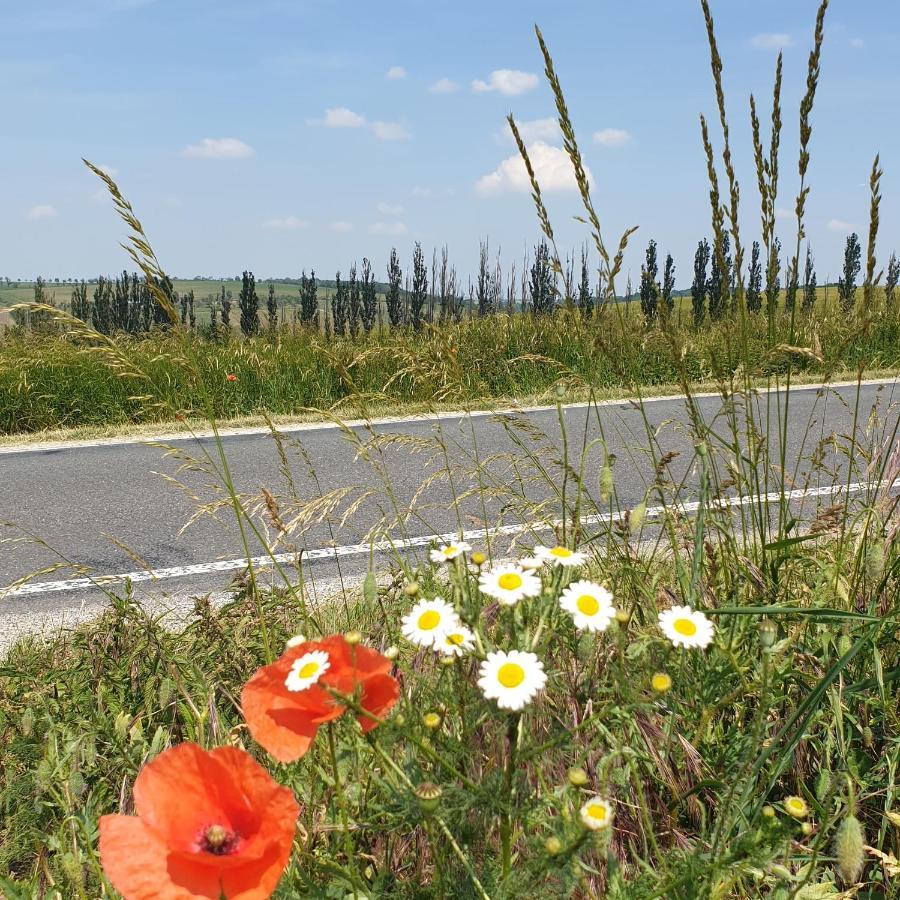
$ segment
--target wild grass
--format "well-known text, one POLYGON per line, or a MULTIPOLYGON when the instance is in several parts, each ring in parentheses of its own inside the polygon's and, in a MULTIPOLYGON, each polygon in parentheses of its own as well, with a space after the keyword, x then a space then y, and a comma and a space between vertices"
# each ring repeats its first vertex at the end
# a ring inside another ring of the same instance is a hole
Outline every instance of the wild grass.
MULTIPOLYGON (((576 434, 558 406, 558 429, 543 434, 525 414, 498 418, 512 448, 484 457, 475 441, 452 449, 439 421, 428 434, 393 433, 370 424, 341 432, 377 483, 377 519, 365 522, 371 569, 334 598, 314 599, 315 573, 302 563, 309 530, 324 525, 336 539, 359 515, 362 501, 349 487, 301 494, 292 472, 320 467, 297 439, 272 432, 283 481, 249 497, 236 493, 220 438, 178 458, 220 483, 215 512, 231 509, 240 525, 248 565, 231 603, 218 611, 201 597, 192 624, 175 632, 148 618, 126 589, 102 620, 72 633, 17 645, 0 668, 0 864, 8 870, 0 885, 9 898, 114 896, 96 845, 100 815, 132 812, 132 786, 144 764, 179 742, 246 747, 295 795, 302 807, 292 852, 276 897, 573 897, 810 900, 833 897, 897 900, 900 849, 898 708, 900 599, 900 422, 895 404, 865 404, 859 387, 831 422, 818 408, 798 422, 791 387, 798 373, 820 366, 824 377, 896 359, 897 323, 874 311, 874 247, 870 246, 866 302, 852 317, 756 316, 745 311, 740 274, 735 318, 699 332, 664 317, 649 333, 616 306, 598 330, 563 314, 540 322, 521 316, 324 348, 304 335, 307 367, 267 369, 293 338, 219 346, 214 354, 175 334, 164 358, 138 343, 78 336, 87 353, 54 336, 48 345, 122 393, 136 416, 203 407, 213 426, 230 386, 271 410, 268 382, 284 400, 307 383, 364 414, 374 396, 465 398, 499 392, 583 384, 676 382, 686 395, 674 442, 638 400, 644 437, 628 459, 610 453, 610 414, 590 405, 576 434), (286 637, 300 630, 308 637, 340 632, 390 654, 401 699, 367 736, 346 716, 295 763, 274 764, 252 738, 238 697, 253 669, 278 657, 286 637), (580 574, 610 587, 618 614, 605 631, 580 631, 558 603, 572 572, 544 566, 539 593, 510 607, 495 603, 478 576, 507 556, 525 556, 539 540, 587 553, 580 574), (546 686, 522 710, 503 711, 475 683, 488 650, 536 652, 547 676, 546 686), (478 638, 459 660, 415 646, 400 635, 401 618, 418 598, 444 598, 478 638), (426 539, 435 485, 450 493, 449 509, 478 552, 440 566, 396 549, 398 538, 426 539), (716 631, 707 649, 675 649, 658 625, 658 615, 679 605, 704 614, 716 631), (385 464, 386 454, 408 453, 424 474, 411 499, 400 499, 385 464), (613 824, 595 832, 583 826, 578 809, 594 793, 611 802, 613 824), (707 376, 718 384, 720 407, 711 417, 699 406, 692 385, 707 376), (264 540, 271 566, 250 559, 249 535, 264 540), (295 553, 294 566, 276 560, 275 548, 295 553), (644 477, 641 489, 633 490, 632 466, 644 477)), ((724 154, 727 209, 719 196, 713 140, 704 121, 717 241, 739 219, 740 190, 727 142, 727 114, 713 20, 704 1, 724 154)), ((617 265, 604 240, 554 62, 540 41, 562 128, 612 292, 617 265)), ((802 234, 811 121, 827 2, 821 3, 800 117, 798 236, 802 234)), ((548 240, 554 234, 536 182, 533 196, 548 240)), ((873 167, 871 245, 880 198, 873 167)), ((74 398, 92 379, 70 385, 74 398)))
POLYGON ((474 403, 541 395, 560 383, 602 391, 678 385, 685 376, 693 382, 726 381, 739 369, 753 379, 785 371, 791 354, 795 371, 829 378, 841 373, 900 367, 900 318, 882 314, 864 332, 844 315, 778 317, 772 336, 765 318, 755 317, 743 331, 730 319, 701 329, 671 325, 647 329, 640 317, 610 313, 587 325, 561 311, 550 320, 519 314, 447 324, 418 333, 397 332, 357 339, 325 339, 308 331, 285 330, 274 337, 211 342, 182 333, 159 334, 144 338, 119 337, 115 342, 131 363, 127 371, 110 369, 90 334, 72 338, 49 334, 8 335, 0 344, 0 434, 17 434, 62 427, 124 425, 212 414, 220 420, 255 414, 290 415, 313 409, 352 408, 362 396, 370 403, 395 407, 439 401, 474 403))

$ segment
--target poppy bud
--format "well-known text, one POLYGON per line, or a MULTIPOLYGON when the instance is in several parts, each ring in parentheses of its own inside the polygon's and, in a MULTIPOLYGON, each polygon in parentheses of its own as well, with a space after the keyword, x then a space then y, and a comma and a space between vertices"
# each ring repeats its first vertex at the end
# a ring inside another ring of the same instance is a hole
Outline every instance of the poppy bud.
POLYGON ((853 884, 858 881, 863 869, 865 859, 864 850, 865 838, 863 828, 859 820, 851 813, 843 819, 836 835, 834 849, 841 879, 846 884, 853 884))
POLYGON ((768 618, 764 618, 758 625, 758 634, 761 647, 765 650, 769 649, 775 644, 778 634, 778 626, 774 621, 768 618))
POLYGON ((438 808, 442 792, 441 787, 431 782, 423 782, 416 787, 414 793, 419 802, 421 809, 426 815, 430 815, 438 808))

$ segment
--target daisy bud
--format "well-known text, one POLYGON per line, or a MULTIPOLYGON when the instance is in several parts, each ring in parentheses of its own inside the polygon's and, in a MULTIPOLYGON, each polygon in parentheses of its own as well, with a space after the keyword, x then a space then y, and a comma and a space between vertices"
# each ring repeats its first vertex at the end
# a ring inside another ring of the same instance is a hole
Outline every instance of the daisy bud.
POLYGON ((344 634, 344 638, 347 643, 352 646, 355 646, 361 643, 363 639, 363 635, 358 631, 349 631, 344 634))
POLYGON ((777 640, 778 630, 777 624, 769 618, 762 619, 758 626, 758 634, 761 647, 765 650, 770 649, 777 640))
POLYGON ((807 803, 801 796, 787 796, 783 802, 783 806, 786 813, 792 817, 799 820, 805 819, 809 812, 807 803))
POLYGON ((397 713, 393 718, 394 723, 399 727, 403 727, 406 723, 406 717, 401 713, 397 713))
POLYGON ((570 784, 575 787, 582 787, 588 783, 588 775, 583 768, 577 767, 569 770, 567 778, 570 784))
POLYGON ((625 625, 629 623, 630 617, 629 613, 623 609, 618 609, 615 616, 617 622, 621 625, 625 625))
POLYGON ((809 836, 813 834, 814 828, 812 824, 808 822, 803 822, 801 825, 801 831, 804 836, 809 836))
POLYGON ((859 820, 851 813, 843 819, 836 835, 834 849, 837 860, 840 877, 845 884, 853 884, 858 881, 864 867, 865 857, 864 851, 865 837, 863 828, 859 820))
POLYGON ((404 587, 404 594, 408 597, 415 597, 419 592, 419 586, 417 582, 408 582, 404 587))
POLYGON ((422 718, 422 722, 425 727, 431 730, 437 729, 441 724, 441 716, 436 712, 427 712, 422 718))
POLYGON ((456 657, 453 655, 442 655, 439 661, 442 666, 446 667, 450 667, 454 665, 456 661, 456 657))
POLYGON ((394 645, 392 645, 385 650, 383 655, 388 659, 392 661, 396 660, 398 658, 400 651, 398 647, 394 645))
POLYGON ((698 456, 702 457, 706 457, 708 450, 707 445, 703 442, 701 442, 696 445, 696 451, 698 456))
POLYGON ((761 808, 761 813, 764 818, 770 819, 775 818, 776 812, 773 806, 766 804, 761 808))
POLYGON ((651 679, 651 686, 653 690, 659 693, 664 693, 669 691, 672 686, 672 680, 668 673, 662 672, 656 672, 651 679))
POLYGON ((438 808, 442 792, 441 787, 431 782, 423 782, 417 786, 414 793, 424 814, 429 815, 434 812, 438 808))
POLYGON ((479 567, 483 566, 487 560, 486 554, 480 551, 475 551, 470 555, 471 562, 475 565, 479 567))
POLYGON ((561 399, 565 396, 566 390, 564 384, 557 384, 555 387, 555 393, 557 397, 561 399))
POLYGON ((550 836, 545 843, 545 849, 549 856, 557 856, 562 850, 562 843, 557 836, 550 836))
POLYGON ((290 649, 306 642, 306 637, 302 634, 298 634, 291 637, 287 640, 285 645, 286 649, 290 649))

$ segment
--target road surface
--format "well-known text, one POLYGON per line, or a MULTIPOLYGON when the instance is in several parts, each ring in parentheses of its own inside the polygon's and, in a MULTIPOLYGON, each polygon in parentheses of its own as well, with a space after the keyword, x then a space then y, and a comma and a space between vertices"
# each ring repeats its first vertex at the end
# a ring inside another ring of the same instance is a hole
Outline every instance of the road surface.
MULTIPOLYGON (((222 437, 228 464, 237 492, 258 498, 263 487, 277 497, 282 520, 289 522, 315 497, 334 503, 329 515, 320 507, 306 531, 296 531, 290 545, 276 548, 290 559, 302 548, 307 578, 354 581, 369 567, 371 528, 413 507, 404 524, 391 523, 386 539, 409 552, 420 552, 432 535, 482 529, 485 522, 515 527, 559 514, 561 432, 555 408, 537 408, 513 417, 452 414, 352 428, 352 438, 338 427, 297 425, 287 435, 283 462, 271 435, 251 430, 222 437), (453 499, 478 483, 475 460, 482 460, 481 493, 463 498, 459 517, 453 499), (537 514, 522 500, 548 503, 537 514), (346 521, 341 520, 352 504, 358 505, 346 521), (359 451, 368 442, 368 461, 359 451), (384 445, 370 446, 375 435, 384 445)), ((97 608, 104 598, 91 579, 134 573, 137 596, 183 599, 205 593, 222 593, 243 566, 243 541, 219 478, 204 465, 205 451, 218 463, 211 437, 167 440, 170 449, 129 441, 0 450, 0 522, 14 523, 0 534, 0 587, 44 571, 0 600, 0 635, 23 631, 33 622, 69 621, 97 608), (215 515, 205 515, 183 528, 204 504, 216 504, 215 515), (92 573, 66 568, 49 571, 64 560, 92 573)), ((620 510, 641 502, 655 470, 646 450, 650 441, 642 413, 631 401, 588 407, 579 404, 563 407, 570 457, 577 462, 585 441, 594 443, 587 453, 585 482, 595 499, 581 510, 584 514, 607 515, 609 508, 596 500, 602 436, 615 459, 615 484, 620 510)), ((832 476, 817 472, 807 481, 808 457, 832 433, 845 445, 852 430, 856 386, 847 386, 794 388, 789 402, 788 473, 800 473, 793 485, 806 510, 832 502, 832 476)), ((660 454, 678 453, 669 466, 683 502, 696 498, 697 475, 684 398, 647 400, 644 410, 660 454)), ((897 435, 900 386, 895 380, 863 384, 858 409, 858 440, 867 446, 872 438, 866 432, 870 413, 877 408, 881 441, 897 435)), ((720 397, 704 396, 697 407, 719 436, 727 436, 725 409, 720 397)), ((826 464, 847 481, 846 455, 828 448, 826 464)), ((785 400, 781 394, 761 392, 753 401, 761 411, 785 400)), ((265 553, 256 536, 247 537, 253 556, 265 553)), ((270 518, 262 513, 254 519, 274 537, 270 518)), ((850 481, 866 479, 856 458, 850 481)))

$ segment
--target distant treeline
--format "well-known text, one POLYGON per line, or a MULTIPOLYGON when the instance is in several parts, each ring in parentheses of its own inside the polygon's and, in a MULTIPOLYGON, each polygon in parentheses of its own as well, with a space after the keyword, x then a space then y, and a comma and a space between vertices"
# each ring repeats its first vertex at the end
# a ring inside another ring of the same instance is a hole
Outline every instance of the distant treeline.
MULTIPOLYGON (((624 296, 617 295, 593 270, 586 247, 559 260, 543 240, 524 259, 518 272, 515 261, 504 274, 499 254, 492 259, 487 241, 481 241, 477 274, 463 285, 446 247, 433 251, 429 266, 420 243, 415 244, 411 266, 404 271, 397 250, 392 248, 386 268, 386 281, 377 281, 369 259, 350 265, 346 278, 339 270, 329 282, 318 279, 314 270, 279 283, 296 285, 297 291, 286 308, 284 295, 277 296, 275 281, 258 282, 250 270, 235 278, 237 292, 222 283, 219 293, 204 298, 210 320, 198 326, 194 289, 178 292, 169 278, 160 279, 153 289, 137 272, 73 283, 69 311, 103 334, 122 332, 137 334, 174 325, 158 297, 161 292, 186 328, 203 328, 212 336, 238 329, 248 337, 289 323, 319 329, 327 335, 352 336, 380 327, 421 329, 422 325, 458 321, 463 317, 520 311, 546 317, 562 304, 589 319, 602 303, 638 300, 647 323, 673 311, 676 296, 691 296, 691 318, 698 327, 708 320, 717 321, 737 311, 739 291, 727 234, 723 235, 722 254, 712 253, 710 240, 699 241, 694 257, 691 289, 675 291, 676 266, 671 253, 665 259, 660 281, 657 242, 651 239, 646 249, 637 293, 628 278, 624 296)), ((811 310, 815 304, 818 282, 812 250, 807 245, 802 279, 789 262, 782 267, 780 242, 776 237, 763 260, 759 242, 753 242, 749 268, 742 286, 747 312, 773 315, 777 308, 784 274, 784 307, 811 310)), ((840 309, 847 312, 854 306, 861 265, 861 246, 857 233, 847 237, 841 276, 836 283, 840 309)), ((16 310, 13 319, 18 326, 40 328, 50 325, 50 311, 16 310)), ((900 268, 896 255, 892 254, 884 277, 887 305, 893 306, 900 268)), ((34 302, 52 306, 45 281, 40 278, 34 283, 34 302)))

